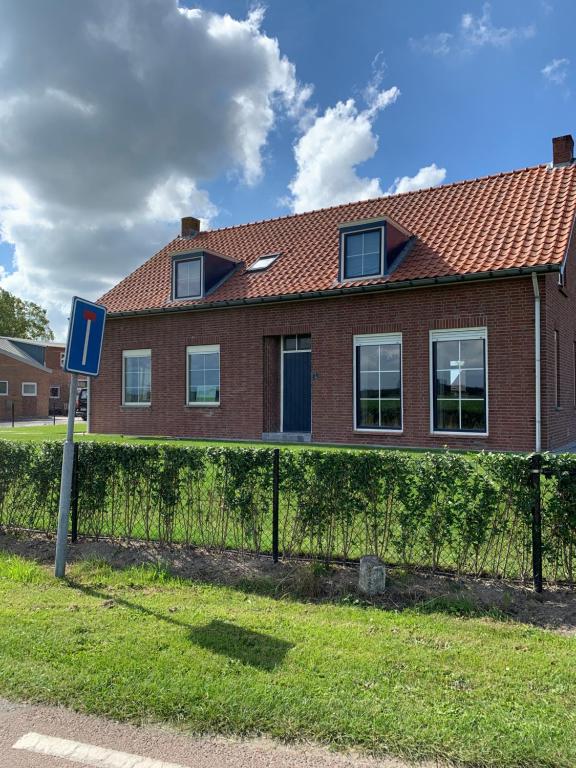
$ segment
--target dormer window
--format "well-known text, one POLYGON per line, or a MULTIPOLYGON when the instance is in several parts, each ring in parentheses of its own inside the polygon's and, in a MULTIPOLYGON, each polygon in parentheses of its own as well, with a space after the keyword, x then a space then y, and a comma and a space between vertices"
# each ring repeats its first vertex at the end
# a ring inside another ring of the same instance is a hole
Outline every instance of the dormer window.
POLYGON ((239 262, 226 256, 206 250, 190 251, 173 254, 172 269, 172 288, 171 297, 174 301, 204 298, 214 291, 225 280, 234 272, 239 262))
POLYGON ((193 258, 183 258, 174 261, 174 299, 179 299, 196 298, 202 296, 202 260, 201 255, 193 258))
POLYGON ((392 271, 402 259, 410 246, 413 235, 387 217, 383 219, 369 219, 340 225, 340 278, 341 282, 383 277, 392 271))
POLYGON ((345 281, 373 277, 381 277, 384 273, 385 222, 375 222, 367 224, 353 225, 342 227, 340 231, 341 279, 345 281))

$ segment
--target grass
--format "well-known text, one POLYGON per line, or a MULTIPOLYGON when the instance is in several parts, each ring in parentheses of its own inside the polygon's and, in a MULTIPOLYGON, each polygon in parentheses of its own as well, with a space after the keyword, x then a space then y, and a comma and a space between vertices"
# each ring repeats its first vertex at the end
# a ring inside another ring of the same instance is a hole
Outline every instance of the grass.
MULTIPOLYGON (((383 446, 359 445, 341 445, 310 443, 278 443, 259 441, 239 441, 184 439, 165 437, 143 437, 130 435, 86 433, 86 423, 75 423, 74 441, 120 442, 146 444, 173 443, 177 445, 201 447, 219 446, 242 447, 288 448, 293 450, 312 449, 339 450, 355 450, 377 449, 383 446)), ((66 424, 61 424, 44 426, 30 426, 0 427, 0 440, 9 440, 23 442, 39 442, 47 440, 64 440, 66 436, 66 424)), ((435 452, 442 450, 429 448, 425 449, 394 447, 392 449, 410 453, 435 452)), ((455 453, 475 454, 477 451, 450 449, 455 453)))
POLYGON ((574 639, 540 629, 469 614, 465 606, 439 602, 426 610, 387 611, 367 606, 318 604, 276 599, 263 593, 177 580, 161 565, 114 570, 103 561, 84 561, 69 568, 69 581, 57 583, 46 568, 0 553, 0 696, 64 705, 118 719, 167 723, 192 731, 242 735, 263 734, 282 739, 311 739, 338 747, 355 747, 377 754, 389 753, 412 758, 440 758, 477 766, 569 768, 576 764, 576 668, 574 664, 574 639))

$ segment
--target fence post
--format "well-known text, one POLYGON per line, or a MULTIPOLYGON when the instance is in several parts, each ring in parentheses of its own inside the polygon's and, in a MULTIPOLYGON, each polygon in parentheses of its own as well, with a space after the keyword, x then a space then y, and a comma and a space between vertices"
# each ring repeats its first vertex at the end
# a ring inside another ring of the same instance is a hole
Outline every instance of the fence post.
POLYGON ((75 442, 74 447, 73 470, 72 478, 71 519, 71 541, 76 543, 78 535, 78 504, 79 498, 78 475, 78 460, 79 444, 75 442))
POLYGON ((11 425, 13 429, 15 425, 15 405, 13 400, 11 403, 11 425))
POLYGON ((542 458, 541 454, 537 453, 531 457, 531 473, 533 492, 532 515, 532 554, 533 576, 534 589, 536 593, 541 593, 543 588, 542 561, 542 536, 541 513, 541 476, 542 458))
POLYGON ((272 511, 272 548, 273 562, 278 564, 279 556, 279 463, 280 451, 277 447, 273 452, 273 488, 272 511))

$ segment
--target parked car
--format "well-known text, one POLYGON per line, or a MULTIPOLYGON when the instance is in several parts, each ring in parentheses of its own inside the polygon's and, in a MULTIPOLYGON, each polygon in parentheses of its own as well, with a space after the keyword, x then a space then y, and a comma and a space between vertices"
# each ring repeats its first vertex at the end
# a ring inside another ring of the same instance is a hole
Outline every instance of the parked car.
POLYGON ((78 391, 76 402, 76 415, 81 416, 83 420, 87 421, 87 405, 88 395, 87 388, 83 388, 78 391))

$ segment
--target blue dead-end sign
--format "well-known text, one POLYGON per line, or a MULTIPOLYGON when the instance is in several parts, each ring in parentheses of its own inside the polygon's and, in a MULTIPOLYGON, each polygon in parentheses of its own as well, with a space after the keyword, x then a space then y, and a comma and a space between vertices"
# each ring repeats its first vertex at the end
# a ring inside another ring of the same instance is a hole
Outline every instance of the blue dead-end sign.
POLYGON ((77 297, 73 298, 64 364, 64 369, 69 372, 93 376, 97 376, 99 372, 101 354, 106 316, 106 309, 102 306, 77 297))

